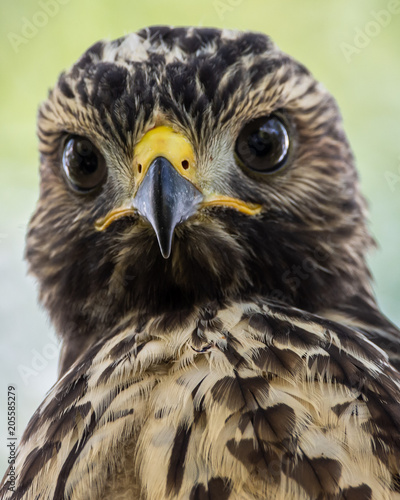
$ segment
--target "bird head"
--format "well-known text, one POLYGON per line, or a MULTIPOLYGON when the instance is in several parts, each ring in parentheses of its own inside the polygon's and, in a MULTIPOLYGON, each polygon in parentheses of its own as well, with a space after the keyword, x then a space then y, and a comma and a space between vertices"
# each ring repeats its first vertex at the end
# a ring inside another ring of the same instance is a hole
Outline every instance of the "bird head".
POLYGON ((107 326, 113 326, 125 317, 172 313, 179 317, 200 304, 258 297, 281 301, 311 311, 373 303, 365 254, 372 242, 365 225, 365 204, 360 194, 353 160, 335 101, 306 68, 279 50, 266 35, 215 29, 152 27, 110 42, 97 42, 60 78, 39 111, 38 120, 41 160, 41 195, 29 229, 26 254, 32 271, 39 280, 41 298, 61 334, 79 337, 97 335, 107 326))

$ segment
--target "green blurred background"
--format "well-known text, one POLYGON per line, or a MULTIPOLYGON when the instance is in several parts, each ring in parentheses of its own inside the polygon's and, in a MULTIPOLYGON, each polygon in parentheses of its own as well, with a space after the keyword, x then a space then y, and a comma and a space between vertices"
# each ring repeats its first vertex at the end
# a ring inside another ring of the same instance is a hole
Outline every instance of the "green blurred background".
POLYGON ((35 123, 37 107, 55 81, 60 71, 73 63, 89 45, 102 38, 115 38, 148 25, 158 24, 212 26, 261 31, 270 34, 280 47, 306 65, 337 99, 343 114, 346 130, 354 150, 361 177, 363 191, 370 203, 371 230, 381 246, 371 255, 370 264, 375 278, 378 300, 384 312, 396 323, 400 324, 399 216, 400 212, 400 0, 354 0, 317 1, 305 0, 205 0, 189 3, 181 0, 130 2, 122 0, 90 2, 86 0, 21 0, 13 2, 0 0, 1 9, 0 24, 1 33, 0 186, 1 213, 0 222, 0 333, 1 337, 0 390, 0 475, 6 464, 6 388, 11 382, 18 389, 18 434, 21 435, 28 419, 56 378, 57 346, 54 334, 44 312, 37 307, 35 283, 26 276, 26 265, 23 259, 24 236, 27 222, 38 195, 38 161, 35 123))

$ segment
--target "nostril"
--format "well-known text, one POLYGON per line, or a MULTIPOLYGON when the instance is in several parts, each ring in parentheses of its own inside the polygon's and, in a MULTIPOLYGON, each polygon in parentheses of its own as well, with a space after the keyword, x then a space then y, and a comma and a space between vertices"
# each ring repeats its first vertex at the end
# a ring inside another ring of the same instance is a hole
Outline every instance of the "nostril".
POLYGON ((187 160, 183 160, 181 163, 182 166, 186 171, 189 167, 189 162, 187 160))
POLYGON ((138 169, 139 175, 142 171, 142 165, 140 164, 138 164, 138 169))

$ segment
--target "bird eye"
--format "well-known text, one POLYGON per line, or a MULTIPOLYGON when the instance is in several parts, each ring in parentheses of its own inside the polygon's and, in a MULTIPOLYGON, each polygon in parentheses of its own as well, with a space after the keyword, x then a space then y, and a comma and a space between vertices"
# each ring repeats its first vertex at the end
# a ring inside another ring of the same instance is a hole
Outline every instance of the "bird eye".
POLYGON ((106 164, 104 158, 95 147, 88 139, 77 136, 69 138, 65 146, 62 159, 63 169, 73 188, 77 190, 86 192, 91 190, 100 185, 105 178, 106 174, 106 164))
POLYGON ((238 158, 244 166, 256 172, 269 174, 277 171, 284 166, 288 157, 290 144, 288 131, 282 119, 275 115, 269 115, 269 116, 258 118, 246 124, 241 131, 236 142, 235 151, 238 158))

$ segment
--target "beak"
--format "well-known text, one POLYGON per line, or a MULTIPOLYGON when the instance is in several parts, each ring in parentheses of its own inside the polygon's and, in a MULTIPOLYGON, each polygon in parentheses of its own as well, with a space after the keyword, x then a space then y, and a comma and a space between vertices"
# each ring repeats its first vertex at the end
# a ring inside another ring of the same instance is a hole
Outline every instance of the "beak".
POLYGON ((133 206, 152 226, 156 234, 162 256, 166 259, 170 256, 173 235, 176 226, 186 220, 195 213, 203 198, 199 190, 189 181, 180 175, 174 167, 166 158, 161 156, 154 159, 149 166, 146 174, 140 185, 133 202, 133 206))
POLYGON ((132 166, 136 190, 128 203, 113 209, 103 217, 96 221, 95 228, 99 231, 105 231, 110 224, 124 217, 134 216, 138 213, 150 223, 154 230, 157 237, 162 256, 167 259, 171 253, 171 248, 174 231, 177 226, 196 213, 198 209, 216 206, 229 208, 254 217, 261 212, 262 206, 217 193, 203 193, 196 187, 201 184, 196 163, 196 157, 191 144, 188 139, 168 126, 159 126, 147 132, 135 146, 133 162, 132 166))

